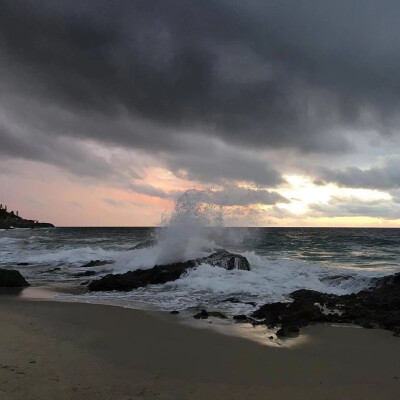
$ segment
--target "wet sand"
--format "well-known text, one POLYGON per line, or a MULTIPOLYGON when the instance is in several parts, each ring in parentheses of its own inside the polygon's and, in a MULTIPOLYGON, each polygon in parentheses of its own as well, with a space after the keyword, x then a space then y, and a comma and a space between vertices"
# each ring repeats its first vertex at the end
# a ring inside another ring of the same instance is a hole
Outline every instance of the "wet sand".
POLYGON ((400 398, 400 340, 387 331, 325 326, 314 326, 304 330, 308 340, 291 347, 271 347, 245 339, 221 334, 208 329, 201 329, 177 323, 179 317, 108 306, 48 301, 32 301, 8 295, 0 295, 0 398, 5 400, 122 399, 161 399, 166 400, 217 399, 307 399, 396 400, 400 398))

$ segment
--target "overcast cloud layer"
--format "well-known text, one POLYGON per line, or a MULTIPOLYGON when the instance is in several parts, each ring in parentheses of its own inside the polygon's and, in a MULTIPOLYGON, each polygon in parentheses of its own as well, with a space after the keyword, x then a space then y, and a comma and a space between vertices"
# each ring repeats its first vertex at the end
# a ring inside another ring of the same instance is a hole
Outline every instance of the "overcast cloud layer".
MULTIPOLYGON (((400 94, 400 47, 398 22, 400 5, 397 0, 339 0, 335 1, 293 0, 241 1, 237 0, 167 1, 101 0, 69 1, 2 0, 0 6, 0 158, 38 161, 54 165, 77 176, 95 180, 107 180, 117 187, 165 199, 177 194, 173 191, 162 190, 140 181, 149 162, 168 169, 180 178, 208 185, 220 185, 229 193, 238 193, 238 182, 269 189, 285 184, 285 167, 294 154, 299 164, 309 157, 320 158, 311 174, 321 183, 335 183, 341 186, 391 190, 400 187, 398 158, 388 158, 378 162, 372 146, 369 166, 357 166, 361 140, 372 133, 379 142, 398 141, 400 94), (135 162, 125 162, 109 156, 109 150, 130 150, 139 154, 135 162), (344 168, 329 168, 324 163, 354 154, 354 165, 344 168)), ((266 191, 254 196, 266 204, 287 201, 266 191)), ((236 194, 228 202, 241 203, 236 194)))

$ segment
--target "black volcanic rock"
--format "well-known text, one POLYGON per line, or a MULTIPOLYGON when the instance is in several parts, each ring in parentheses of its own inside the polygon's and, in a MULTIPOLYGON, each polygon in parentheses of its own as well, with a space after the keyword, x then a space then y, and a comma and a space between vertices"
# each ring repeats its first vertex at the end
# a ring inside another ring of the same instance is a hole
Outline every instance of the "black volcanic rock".
POLYGON ((276 333, 277 337, 283 338, 294 337, 298 336, 300 332, 299 326, 291 325, 289 326, 282 326, 276 333))
POLYGON ((230 270, 237 269, 250 271, 250 265, 247 259, 243 256, 238 254, 234 254, 229 252, 225 250, 219 250, 211 255, 197 260, 198 264, 202 263, 206 263, 214 266, 221 267, 225 269, 230 270))
POLYGON ((219 251, 207 257, 194 260, 190 260, 185 262, 180 262, 167 265, 157 265, 150 269, 140 269, 122 274, 109 274, 96 281, 92 281, 89 285, 89 290, 94 291, 111 291, 115 290, 122 291, 128 291, 153 284, 162 284, 179 279, 184 273, 190 269, 194 268, 203 263, 207 263, 216 267, 221 267, 230 270, 236 267, 237 269, 250 270, 249 264, 246 258, 240 255, 230 253, 226 251, 219 251))
POLYGON ((73 276, 77 278, 83 277, 87 277, 96 275, 96 272, 94 271, 84 271, 86 272, 82 272, 74 274, 73 276))
POLYGON ((91 260, 91 261, 87 263, 82 265, 81 268, 88 268, 100 266, 106 265, 114 263, 114 261, 100 260, 91 260))
POLYGON ((251 302, 242 301, 236 298, 232 297, 231 297, 221 301, 224 302, 229 302, 235 304, 243 304, 250 305, 254 307, 256 307, 256 302, 249 301, 251 302))
POLYGON ((262 323, 271 327, 281 326, 278 336, 284 337, 293 334, 291 330, 303 327, 313 323, 323 322, 346 323, 352 323, 367 328, 381 328, 390 330, 396 334, 400 331, 400 273, 386 277, 377 278, 372 281, 372 287, 354 294, 339 296, 304 289, 296 291, 289 295, 294 301, 290 303, 273 303, 264 305, 250 315, 253 317, 259 319, 262 323))
POLYGON ((207 319, 210 317, 218 318, 223 319, 227 319, 226 315, 218 311, 207 311, 204 309, 198 313, 193 316, 193 318, 198 319, 207 319))
POLYGON ((14 270, 0 269, 0 287, 6 287, 10 288, 19 287, 25 287, 29 286, 28 282, 25 279, 20 273, 19 271, 14 270))
POLYGON ((153 268, 144 270, 140 269, 122 274, 109 274, 96 281, 92 281, 89 285, 89 291, 111 291, 115 290, 120 291, 128 291, 152 284, 162 284, 179 279, 181 275, 189 269, 194 268, 197 264, 193 261, 188 261, 183 263, 176 263, 168 265, 162 265, 153 267, 153 268))

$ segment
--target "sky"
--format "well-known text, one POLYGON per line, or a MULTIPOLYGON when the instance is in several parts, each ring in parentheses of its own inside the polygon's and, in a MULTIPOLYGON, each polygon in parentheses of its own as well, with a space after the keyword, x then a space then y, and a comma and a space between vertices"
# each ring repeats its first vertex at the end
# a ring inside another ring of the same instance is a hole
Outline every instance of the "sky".
POLYGON ((220 211, 227 226, 335 226, 400 227, 400 33, 399 29, 400 3, 396 0, 346 0, 326 1, 304 0, 118 0, 40 0, 1 0, 0 5, 0 202, 20 212, 23 217, 52 222, 59 226, 156 226, 185 191, 200 194, 201 202, 220 211))

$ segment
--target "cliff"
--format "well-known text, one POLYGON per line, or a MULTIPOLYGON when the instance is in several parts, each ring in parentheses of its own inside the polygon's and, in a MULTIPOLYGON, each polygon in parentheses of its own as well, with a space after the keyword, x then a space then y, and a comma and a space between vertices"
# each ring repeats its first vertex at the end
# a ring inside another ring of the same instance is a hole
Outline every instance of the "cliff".
POLYGON ((25 219, 21 217, 13 211, 8 212, 2 205, 0 211, 0 229, 21 228, 43 228, 54 227, 54 225, 50 223, 39 223, 38 221, 25 219))

